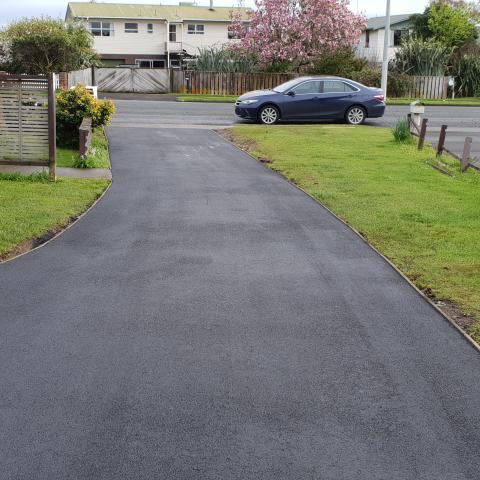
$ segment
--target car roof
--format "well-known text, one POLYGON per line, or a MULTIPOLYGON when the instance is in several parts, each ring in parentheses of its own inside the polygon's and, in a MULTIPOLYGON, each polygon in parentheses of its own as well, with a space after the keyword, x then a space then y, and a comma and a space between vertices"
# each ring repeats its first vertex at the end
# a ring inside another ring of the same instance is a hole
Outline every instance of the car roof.
POLYGON ((331 75, 317 75, 313 76, 307 76, 299 77, 295 80, 301 81, 310 80, 330 80, 328 79, 335 80, 341 80, 348 81, 352 82, 352 80, 345 78, 337 76, 331 75))

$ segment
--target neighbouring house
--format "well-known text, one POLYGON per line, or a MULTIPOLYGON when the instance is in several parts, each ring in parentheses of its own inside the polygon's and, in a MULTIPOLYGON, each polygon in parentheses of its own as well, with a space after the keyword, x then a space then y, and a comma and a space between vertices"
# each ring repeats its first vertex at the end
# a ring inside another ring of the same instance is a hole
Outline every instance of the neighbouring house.
POLYGON ((244 22, 248 21, 250 10, 246 8, 214 7, 212 1, 209 6, 197 6, 192 3, 182 2, 177 5, 155 5, 83 2, 70 2, 67 8, 66 21, 84 21, 94 37, 94 47, 103 62, 104 66, 135 65, 142 68, 160 68, 179 67, 182 57, 196 55, 199 48, 217 46, 219 47, 235 40, 230 28, 233 12, 239 10, 244 22))
MULTIPOLYGON (((359 44, 356 45, 356 50, 359 57, 365 58, 372 62, 376 62, 380 63, 383 59, 385 31, 386 17, 376 17, 368 19, 367 23, 367 27, 362 33, 359 44)), ((413 14, 405 14, 401 15, 392 15, 390 25, 391 30, 390 35, 389 49, 388 53, 389 59, 393 58, 398 47, 400 46, 402 39, 409 35, 412 29, 411 18, 413 14)))

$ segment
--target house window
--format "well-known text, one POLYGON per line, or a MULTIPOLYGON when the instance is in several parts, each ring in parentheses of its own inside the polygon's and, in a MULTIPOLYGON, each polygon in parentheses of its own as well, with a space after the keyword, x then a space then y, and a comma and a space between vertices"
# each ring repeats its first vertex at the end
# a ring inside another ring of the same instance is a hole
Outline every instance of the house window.
POLYGON ((239 38, 237 34, 235 32, 232 24, 231 24, 227 26, 228 30, 228 39, 237 39, 239 38))
POLYGON ((109 22, 95 21, 97 22, 90 22, 90 31, 93 36, 112 36, 113 34, 113 24, 109 22))
POLYGON ((137 59, 135 62, 138 67, 141 68, 153 69, 156 68, 165 68, 165 60, 142 59, 141 59, 137 59))
POLYGON ((147 32, 150 33, 154 33, 154 30, 153 23, 148 23, 147 26, 147 32))
POLYGON ((394 38, 394 46, 400 46, 403 41, 403 40, 407 38, 409 34, 409 31, 407 30, 394 30, 393 34, 394 38))
POLYGON ((370 30, 366 30, 365 33, 365 48, 369 48, 370 46, 370 30))
POLYGON ((204 35, 204 25, 202 24, 188 24, 187 31, 188 34, 204 35))
POLYGON ((169 27, 169 41, 172 42, 176 42, 176 37, 177 25, 173 24, 170 24, 169 27))
POLYGON ((125 23, 125 33, 138 33, 138 23, 125 23))

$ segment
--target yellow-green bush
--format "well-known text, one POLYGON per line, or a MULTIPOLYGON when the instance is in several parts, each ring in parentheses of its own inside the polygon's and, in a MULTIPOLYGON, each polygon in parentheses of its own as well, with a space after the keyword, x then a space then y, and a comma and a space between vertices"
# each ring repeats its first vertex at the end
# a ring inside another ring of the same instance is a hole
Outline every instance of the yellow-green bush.
POLYGON ((91 94, 83 85, 79 85, 74 88, 66 90, 60 90, 57 94, 57 107, 56 111, 57 127, 57 143, 63 146, 78 147, 78 130, 83 118, 88 117, 92 118, 93 127, 104 126, 109 124, 115 111, 115 104, 110 100, 97 100, 91 94))

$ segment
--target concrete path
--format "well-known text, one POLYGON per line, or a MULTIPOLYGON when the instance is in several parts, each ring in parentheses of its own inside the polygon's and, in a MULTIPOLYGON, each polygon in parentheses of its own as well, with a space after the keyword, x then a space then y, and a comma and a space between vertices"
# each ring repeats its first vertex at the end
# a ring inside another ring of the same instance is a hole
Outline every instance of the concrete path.
POLYGON ((163 109, 141 116, 134 104, 123 105, 109 133, 115 181, 106 196, 87 216, 45 247, 0 266, 0 479, 5 480, 194 480, 475 480, 480 470, 480 357, 474 348, 369 247, 313 200, 208 130, 185 128, 143 128, 165 120, 163 109))
MULTIPOLYGON (((70 177, 85 178, 108 179, 112 178, 111 170, 103 168, 85 169, 62 167, 57 167, 56 171, 58 176, 70 177)), ((34 173, 48 173, 48 168, 40 166, 12 165, 0 165, 0 173, 19 173, 27 175, 30 175, 34 173)))

